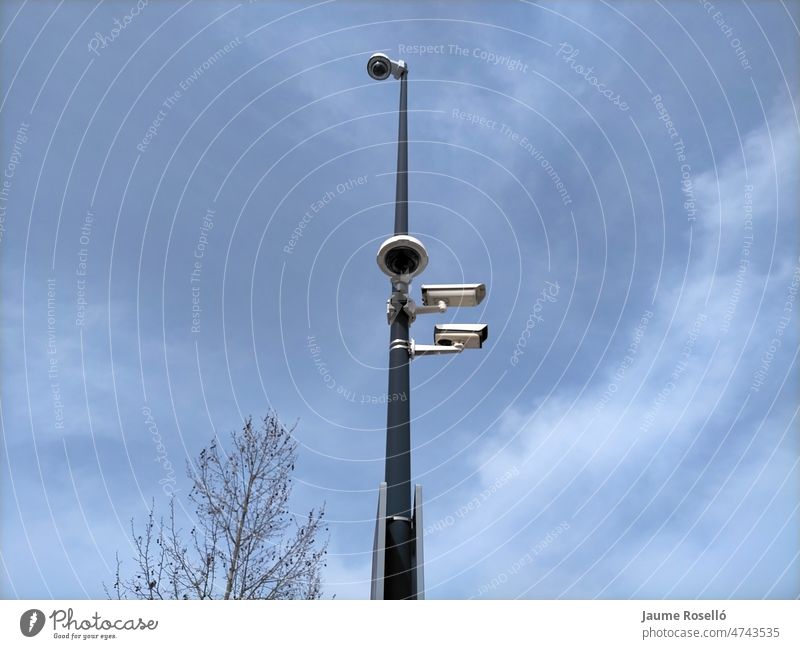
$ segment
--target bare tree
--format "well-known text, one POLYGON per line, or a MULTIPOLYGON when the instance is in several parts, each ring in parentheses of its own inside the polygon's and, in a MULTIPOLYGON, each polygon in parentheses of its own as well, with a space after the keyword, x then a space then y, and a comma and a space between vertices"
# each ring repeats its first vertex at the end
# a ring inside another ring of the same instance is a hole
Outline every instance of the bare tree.
POLYGON ((156 520, 153 504, 143 532, 137 535, 133 519, 131 525, 135 552, 133 576, 126 578, 121 577, 121 562, 117 556, 116 580, 109 597, 145 599, 317 599, 321 596, 320 577, 327 545, 322 509, 313 509, 299 522, 289 511, 288 506, 297 447, 291 431, 280 423, 272 411, 257 428, 248 417, 241 431, 232 433, 232 444, 227 455, 215 441, 201 451, 196 465, 187 461, 187 474, 194 484, 188 497, 194 508, 194 527, 187 533, 177 526, 174 495, 170 503, 167 519, 156 520))

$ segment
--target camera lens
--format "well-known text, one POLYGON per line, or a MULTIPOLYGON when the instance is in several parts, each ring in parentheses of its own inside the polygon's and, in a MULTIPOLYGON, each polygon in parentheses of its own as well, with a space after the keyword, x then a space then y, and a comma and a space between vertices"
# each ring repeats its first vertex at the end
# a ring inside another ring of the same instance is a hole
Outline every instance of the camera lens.
POLYGON ((388 251, 385 258, 386 267, 395 275, 413 274, 419 266, 420 260, 419 254, 414 250, 410 248, 401 246, 388 251))
POLYGON ((373 75, 380 78, 381 77, 388 76, 388 67, 383 60, 378 60, 373 63, 372 69, 373 75))

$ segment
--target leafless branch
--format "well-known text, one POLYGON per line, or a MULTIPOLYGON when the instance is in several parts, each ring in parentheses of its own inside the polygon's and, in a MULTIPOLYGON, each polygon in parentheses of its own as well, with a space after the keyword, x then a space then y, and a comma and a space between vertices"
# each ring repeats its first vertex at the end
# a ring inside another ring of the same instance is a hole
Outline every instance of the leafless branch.
POLYGON ((170 502, 168 521, 155 519, 155 504, 151 508, 142 534, 137 534, 133 521, 131 529, 135 554, 133 575, 126 579, 121 577, 121 561, 117 558, 115 582, 111 590, 104 586, 107 596, 122 599, 288 599, 321 597, 320 573, 325 564, 327 537, 323 508, 311 510, 301 522, 290 513, 291 479, 297 453, 297 445, 291 430, 283 426, 273 411, 256 427, 249 417, 241 430, 232 434, 227 454, 215 440, 200 452, 196 464, 187 464, 187 474, 193 484, 188 499, 194 507, 194 521, 188 533, 176 523, 174 500, 170 502))

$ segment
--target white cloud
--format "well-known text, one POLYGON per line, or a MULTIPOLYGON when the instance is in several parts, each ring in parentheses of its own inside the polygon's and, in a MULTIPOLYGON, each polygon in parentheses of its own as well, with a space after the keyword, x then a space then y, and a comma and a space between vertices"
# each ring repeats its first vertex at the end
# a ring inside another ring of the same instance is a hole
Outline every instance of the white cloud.
MULTIPOLYGON (((565 517, 574 527, 547 562, 498 590, 498 596, 516 595, 541 578, 543 582, 525 596, 547 595, 588 596, 602 592, 604 597, 628 593, 647 582, 647 596, 662 596, 703 551, 706 558, 691 570, 714 564, 719 556, 710 540, 750 487, 751 508, 771 496, 772 479, 784 479, 790 467, 783 450, 768 460, 780 443, 789 405, 766 412, 772 395, 750 393, 750 384, 765 342, 753 320, 764 291, 765 323, 775 322, 773 305, 785 294, 793 266, 785 260, 771 276, 766 265, 752 264, 742 287, 735 318, 728 333, 720 333, 721 316, 730 300, 732 270, 741 248, 741 208, 745 183, 752 185, 755 197, 776 195, 775 169, 779 170, 777 191, 782 198, 796 174, 797 134, 791 112, 777 109, 770 117, 771 133, 764 125, 744 137, 749 175, 745 179, 739 152, 731 152, 719 165, 719 185, 712 170, 695 176, 700 213, 694 242, 697 255, 688 268, 670 268, 654 318, 613 396, 598 413, 597 407, 625 352, 606 356, 602 374, 580 394, 562 386, 530 408, 517 403, 502 419, 479 464, 484 479, 489 482, 510 466, 519 466, 523 473, 492 500, 494 520, 472 519, 470 532, 483 547, 509 545, 486 561, 488 575, 503 569, 503 561, 526 548, 527 542, 565 517), (743 412, 745 422, 755 411, 764 420, 754 419, 756 441, 743 456, 742 426, 730 428, 745 397, 762 405, 743 412), (721 205, 724 227, 739 233, 734 243, 718 252, 716 226, 721 205), (700 313, 706 317, 686 359, 681 356, 700 313), (641 549, 635 571, 610 584, 641 549), (651 575, 665 553, 672 553, 669 562, 651 575), (764 477, 762 469, 769 460, 775 475, 764 477), (551 567, 559 586, 544 578, 551 567), (683 499, 697 478, 699 482, 688 500, 683 499), (674 515, 654 538, 654 530, 674 515), (729 471, 740 458, 735 477, 729 471), (718 268, 710 294, 713 268, 718 268), (744 346, 751 324, 754 333, 744 346), (655 507, 643 509, 653 499, 655 507)), ((776 219, 772 200, 758 200, 752 207, 757 224, 776 219)), ((704 583, 689 574, 677 592, 689 596, 704 583)), ((789 370, 786 357, 772 368, 777 379, 789 370)), ((717 584, 709 596, 726 596, 730 582, 717 584)), ((632 341, 635 323, 627 325, 620 340, 632 341)), ((731 530, 735 541, 749 530, 731 530)))

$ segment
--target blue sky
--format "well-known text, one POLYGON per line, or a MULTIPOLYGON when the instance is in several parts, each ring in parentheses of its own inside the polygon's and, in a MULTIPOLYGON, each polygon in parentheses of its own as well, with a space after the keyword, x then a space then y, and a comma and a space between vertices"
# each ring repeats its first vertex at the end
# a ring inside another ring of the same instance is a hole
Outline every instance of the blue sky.
POLYGON ((121 2, 4 2, 0 8, 2 286, 2 506, 0 592, 6 598, 99 597, 117 552, 127 558, 129 518, 142 519, 152 498, 163 507, 171 490, 185 503, 183 467, 215 433, 226 437, 244 418, 275 408, 301 442, 293 507, 299 513, 325 501, 332 532, 325 593, 345 598, 367 596, 377 489, 383 474, 387 345, 385 311, 388 283, 375 264, 375 252, 392 227, 398 83, 375 83, 364 73, 367 56, 380 50, 409 62, 410 228, 430 252, 422 282, 486 282, 489 297, 478 307, 418 318, 411 334, 427 343, 437 322, 488 322, 490 338, 482 351, 413 362, 413 474, 425 491, 426 587, 429 598, 796 598, 799 594, 797 286, 798 19, 797 4, 769 3, 322 3, 121 2))

